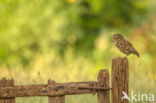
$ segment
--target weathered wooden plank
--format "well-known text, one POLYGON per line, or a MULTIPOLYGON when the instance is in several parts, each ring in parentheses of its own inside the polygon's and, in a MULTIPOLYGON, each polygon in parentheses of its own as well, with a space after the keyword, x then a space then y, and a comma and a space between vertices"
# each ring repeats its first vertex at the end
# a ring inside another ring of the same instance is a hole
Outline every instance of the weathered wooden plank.
POLYGON ((7 103, 6 99, 0 99, 0 103, 7 103))
POLYGON ((52 97, 48 96, 48 103, 57 103, 57 97, 52 97))
POLYGON ((128 100, 124 99, 122 101, 123 94, 123 90, 128 96, 128 90, 129 74, 128 59, 126 58, 116 58, 112 60, 112 103, 128 103, 128 100))
MULTIPOLYGON (((98 79, 97 77, 98 82, 98 86, 102 87, 109 88, 109 72, 106 70, 101 70, 98 75, 98 79)), ((104 91, 100 90, 99 89, 97 93, 98 99, 98 103, 110 103, 110 91, 108 90, 104 91)))
MULTIPOLYGON (((4 77, 1 81, 0 79, 0 87, 4 87, 6 85, 5 81, 6 83, 6 79, 4 77)), ((0 103, 7 103, 6 99, 0 99, 0 103)))
POLYGON ((65 103, 65 96, 64 95, 62 96, 58 96, 57 103, 65 103))
MULTIPOLYGON (((4 78, 1 80, 0 81, 0 87, 7 87, 14 86, 14 82, 13 79, 9 80, 8 80, 4 78)), ((15 98, 13 97, 14 98, 4 99, 0 99, 0 103, 15 103, 15 98)))
POLYGON ((106 87, 94 86, 95 87, 91 86, 93 87, 89 86, 91 87, 85 86, 81 86, 78 88, 82 89, 86 89, 99 90, 110 90, 111 88, 110 87, 106 87))
MULTIPOLYGON (((48 103, 57 103, 57 97, 48 96, 48 103)), ((55 81, 54 81, 50 79, 48 81, 48 86, 50 87, 54 87, 55 83, 56 85, 55 81)))
MULTIPOLYGON (((15 97, 7 99, 7 103, 15 103, 15 97)), ((8 80, 8 86, 12 86, 13 88, 14 84, 14 80, 12 79, 10 80, 8 80)))
POLYGON ((55 86, 41 85, 28 85, 22 86, 6 87, 0 87, 0 98, 4 98, 19 97, 37 96, 57 96, 64 95, 81 94, 88 94, 94 92, 90 89, 80 89, 77 87, 86 86, 97 86, 97 82, 91 81, 89 82, 79 82, 63 83, 55 83, 55 86))

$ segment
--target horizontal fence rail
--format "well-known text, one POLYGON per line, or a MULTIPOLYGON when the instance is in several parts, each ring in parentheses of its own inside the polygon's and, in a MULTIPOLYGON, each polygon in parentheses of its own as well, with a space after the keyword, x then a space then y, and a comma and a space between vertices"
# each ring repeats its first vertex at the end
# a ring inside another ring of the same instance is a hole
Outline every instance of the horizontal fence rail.
POLYGON ((0 98, 4 98, 19 97, 37 96, 57 96, 64 95, 81 94, 89 94, 93 93, 94 88, 95 89, 104 90, 108 90, 109 88, 100 87, 96 87, 98 86, 97 82, 91 81, 89 82, 80 82, 64 83, 56 83, 53 85, 29 85, 21 86, 5 87, 0 87, 0 98))

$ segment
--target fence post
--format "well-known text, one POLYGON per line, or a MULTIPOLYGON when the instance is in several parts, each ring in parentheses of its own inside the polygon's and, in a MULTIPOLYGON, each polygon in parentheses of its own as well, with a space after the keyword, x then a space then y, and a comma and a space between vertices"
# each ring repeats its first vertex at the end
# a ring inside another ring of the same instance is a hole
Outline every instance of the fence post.
MULTIPOLYGON (((65 103, 65 96, 64 95, 62 96, 54 97, 48 96, 48 103, 65 103)), ((54 80, 50 80, 49 78, 48 82, 48 86, 55 86, 55 81, 54 80)))
MULTIPOLYGON (((13 79, 9 80, 8 80, 4 78, 3 77, 0 81, 0 87, 5 87, 14 86, 14 80, 13 79)), ((15 98, 10 98, 8 99, 0 99, 0 103, 15 103, 15 98)))
POLYGON ((120 58, 120 57, 118 58, 114 58, 112 61, 112 72, 111 77, 112 75, 112 103, 128 103, 128 101, 129 100, 125 99, 122 100, 123 95, 124 97, 123 92, 125 92, 128 96, 128 90, 129 74, 128 60, 125 56, 125 58, 120 58))
MULTIPOLYGON (((97 80, 98 80, 98 86, 109 88, 109 72, 106 70, 100 70, 100 72, 99 72, 97 80)), ((110 103, 110 91, 109 90, 105 91, 103 91, 99 90, 98 92, 97 90, 98 102, 99 103, 110 103)))
POLYGON ((65 103, 65 96, 63 95, 64 96, 59 96, 57 100, 58 102, 56 103, 65 103))
MULTIPOLYGON (((57 97, 54 97, 48 96, 48 103, 57 103, 57 97)), ((49 78, 48 82, 48 86, 54 86, 55 85, 55 81, 54 80, 50 80, 49 78)))

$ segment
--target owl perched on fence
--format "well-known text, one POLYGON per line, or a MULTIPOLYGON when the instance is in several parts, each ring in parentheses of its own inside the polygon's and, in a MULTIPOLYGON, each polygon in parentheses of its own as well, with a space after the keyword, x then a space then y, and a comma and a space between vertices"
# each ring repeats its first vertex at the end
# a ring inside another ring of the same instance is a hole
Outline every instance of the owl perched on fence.
POLYGON ((117 48, 123 53, 127 56, 131 54, 134 54, 138 56, 139 58, 139 53, 138 52, 129 41, 125 40, 122 35, 118 34, 114 34, 113 39, 114 42, 117 48))

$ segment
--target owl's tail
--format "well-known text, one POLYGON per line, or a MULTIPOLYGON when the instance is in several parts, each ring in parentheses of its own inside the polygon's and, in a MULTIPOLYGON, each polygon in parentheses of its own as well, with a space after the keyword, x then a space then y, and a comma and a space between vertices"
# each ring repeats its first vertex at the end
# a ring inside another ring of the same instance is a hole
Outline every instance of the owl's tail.
POLYGON ((136 51, 135 54, 138 56, 136 57, 140 57, 139 53, 136 51))

